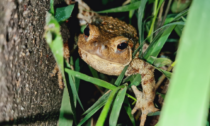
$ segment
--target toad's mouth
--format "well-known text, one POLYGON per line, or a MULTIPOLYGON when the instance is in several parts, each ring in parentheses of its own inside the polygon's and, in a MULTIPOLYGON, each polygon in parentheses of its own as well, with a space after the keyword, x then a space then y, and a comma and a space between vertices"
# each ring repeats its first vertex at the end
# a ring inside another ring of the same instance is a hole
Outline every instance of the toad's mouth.
POLYGON ((115 62, 110 61, 102 58, 96 55, 90 53, 80 48, 79 49, 79 54, 82 59, 88 64, 95 69, 100 72, 108 75, 120 75, 120 74, 126 65, 127 65, 132 61, 130 60, 127 62, 123 64, 115 62))

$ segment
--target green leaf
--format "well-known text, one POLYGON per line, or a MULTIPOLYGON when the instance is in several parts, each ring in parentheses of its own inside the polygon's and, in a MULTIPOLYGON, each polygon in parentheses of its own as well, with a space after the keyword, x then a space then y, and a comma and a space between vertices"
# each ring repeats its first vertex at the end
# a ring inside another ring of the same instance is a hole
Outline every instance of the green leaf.
MULTIPOLYGON (((131 18, 133 17, 135 10, 130 10, 129 13, 129 24, 131 24, 131 18)), ((138 0, 131 0, 130 3, 131 4, 132 4, 138 0)))
POLYGON ((144 33, 143 28, 142 21, 144 13, 145 8, 147 1, 148 0, 142 0, 140 5, 138 9, 138 23, 139 37, 139 42, 140 46, 139 55, 140 53, 139 57, 139 59, 142 53, 142 49, 144 42, 143 43, 144 38, 144 34, 142 33, 144 33))
POLYGON ((50 12, 53 16, 54 14, 54 0, 50 0, 50 12))
POLYGON ((124 87, 124 85, 116 88, 112 91, 111 92, 111 93, 102 111, 100 115, 96 124, 96 126, 103 126, 109 111, 113 100, 115 99, 115 96, 120 89, 120 88, 124 87))
POLYGON ((93 114, 95 114, 98 110, 104 106, 107 101, 108 98, 110 94, 110 92, 109 92, 105 94, 100 98, 87 110, 83 113, 84 114, 82 115, 87 114, 81 121, 78 125, 79 126, 80 126, 86 122, 89 118, 93 116, 93 114))
POLYGON ((146 61, 152 64, 153 64, 154 60, 154 58, 151 58, 151 56, 156 57, 157 57, 157 56, 165 43, 166 42, 168 38, 175 26, 168 26, 170 27, 166 29, 157 41, 154 39, 152 43, 151 43, 146 51, 143 56, 146 61))
POLYGON ((163 67, 163 66, 171 64, 172 62, 170 59, 166 58, 158 58, 154 57, 154 63, 153 63, 155 67, 163 67))
POLYGON ((65 7, 57 8, 56 10, 55 17, 58 22, 61 22, 66 20, 70 17, 74 7, 74 4, 72 4, 70 5, 65 7))
POLYGON ((98 110, 104 106, 106 102, 104 100, 101 104, 96 107, 85 116, 82 120, 77 126, 81 126, 83 124, 89 119, 94 115, 92 114, 95 114, 98 110))
POLYGON ((177 13, 182 11, 186 9, 188 7, 189 7, 190 4, 192 0, 180 1, 182 0, 177 0, 173 1, 171 8, 171 10, 173 13, 177 13))
POLYGON ((122 106, 125 96, 127 90, 127 86, 124 87, 124 88, 119 91, 114 101, 110 116, 109 121, 109 126, 115 126, 117 125, 117 121, 119 117, 121 108, 122 108, 122 106))
POLYGON ((60 111, 59 119, 58 124, 60 126, 72 126, 73 124, 73 118, 74 114, 71 107, 70 102, 68 91, 67 87, 66 89, 65 87, 64 90, 62 100, 60 111))
POLYGON ((176 65, 174 71, 167 94, 165 99, 163 108, 161 112, 161 116, 159 121, 159 125, 162 126, 206 126, 206 120, 209 109, 210 91, 210 85, 209 81, 210 73, 210 66, 209 68, 210 61, 209 57, 210 51, 209 46, 210 48, 210 27, 209 22, 210 18, 209 14, 210 10, 209 6, 210 2, 209 0, 193 0, 189 12, 184 30, 182 35, 177 53, 176 61, 176 65))
POLYGON ((149 4, 154 3, 155 0, 148 0, 148 2, 149 4))
POLYGON ((170 80, 170 79, 172 75, 172 73, 161 69, 156 67, 154 68, 158 70, 161 72, 170 80))
POLYGON ((162 29, 170 26, 179 26, 184 27, 185 23, 186 22, 178 21, 176 22, 174 22, 166 24, 163 26, 154 31, 153 34, 162 29))
POLYGON ((92 120, 93 121, 91 117, 84 125, 87 126, 92 126, 92 122, 93 124, 92 120))
POLYGON ((177 25, 174 30, 175 30, 178 35, 181 36, 183 28, 184 28, 184 26, 178 25, 177 25))
POLYGON ((106 0, 102 0, 102 4, 104 5, 108 5, 106 4, 110 1, 106 0))
POLYGON ((115 86, 105 81, 95 78, 89 76, 81 73, 79 72, 74 71, 66 68, 65 71, 66 72, 71 75, 81 79, 85 81, 90 82, 97 85, 108 89, 113 90, 116 88, 115 86))
MULTIPOLYGON (((77 99, 80 105, 84 112, 84 108, 80 100, 77 90, 75 82, 75 78, 71 75, 67 73, 68 74, 68 78, 70 82, 69 85, 70 87, 67 88, 72 90, 69 90, 74 94, 74 98, 73 102, 74 100, 74 104, 76 107, 76 101, 77 99)), ((65 64, 69 69, 70 67, 70 66, 66 61, 65 64)), ((73 60, 73 58, 70 59, 73 60)))
POLYGON ((161 94, 163 93, 156 92, 156 94, 159 94, 164 100, 166 95, 167 94, 161 94))
POLYGON ((98 73, 97 71, 90 66, 89 67, 89 68, 93 76, 93 77, 98 78, 99 78, 98 73))
POLYGON ((149 32, 147 37, 151 36, 152 38, 151 34, 153 33, 156 19, 160 8, 162 4, 164 1, 165 0, 160 0, 158 5, 157 7, 158 0, 155 0, 155 4, 154 2, 155 6, 154 11, 154 17, 151 24, 149 32))
POLYGON ((101 106, 102 103, 104 105, 106 102, 108 98, 108 96, 110 95, 110 92, 106 93, 99 98, 91 107, 86 110, 86 111, 83 113, 83 115, 87 114, 92 111, 95 108, 99 106, 101 106), (104 101, 105 101, 105 102, 104 101), (104 104, 103 103, 104 103, 104 104))
POLYGON ((123 83, 128 82, 132 83, 128 86, 131 87, 132 85, 139 86, 141 82, 141 75, 139 74, 135 74, 133 75, 132 75, 128 77, 123 80, 123 83))
POLYGON ((141 1, 136 1, 138 2, 134 2, 128 5, 126 5, 119 7, 106 10, 96 12, 99 13, 113 13, 120 12, 124 12, 132 10, 138 9, 138 8, 141 3, 141 1))
POLYGON ((130 85, 128 86, 131 87, 132 85, 139 86, 141 83, 141 75, 139 74, 135 74, 135 76, 133 80, 132 80, 130 85))
POLYGON ((155 116, 160 115, 160 111, 157 111, 155 112, 150 113, 146 116, 155 116))
POLYGON ((188 14, 188 10, 188 9, 181 12, 174 17, 173 21, 177 21, 180 20, 180 19, 188 14))
POLYGON ((127 65, 127 67, 126 65, 121 73, 118 77, 114 84, 114 85, 119 86, 121 83, 124 77, 126 71, 129 65, 127 65))
POLYGON ((209 126, 209 122, 207 120, 206 125, 207 126, 209 126))
POLYGON ((172 15, 168 14, 167 18, 165 20, 164 25, 169 23, 173 21, 174 17, 171 17, 175 14, 170 14, 172 15))
MULTIPOLYGON (((75 71, 80 71, 80 64, 79 61, 80 63, 80 58, 77 58, 75 61, 75 71)), ((80 79, 79 78, 75 78, 75 83, 77 91, 78 93, 80 83, 80 79)))
POLYGON ((125 109, 128 116, 131 121, 131 122, 133 125, 134 126, 135 126, 135 120, 132 114, 131 113, 132 110, 127 97, 125 97, 124 105, 124 109, 125 109))

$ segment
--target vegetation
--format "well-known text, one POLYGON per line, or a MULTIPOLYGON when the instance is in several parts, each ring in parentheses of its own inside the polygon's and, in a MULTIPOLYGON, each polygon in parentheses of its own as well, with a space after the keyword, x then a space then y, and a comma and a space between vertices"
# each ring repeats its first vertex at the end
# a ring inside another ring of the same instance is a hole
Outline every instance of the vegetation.
MULTIPOLYGON (((210 3, 208 0, 193 0, 192 4, 188 1, 174 0, 165 1, 163 0, 132 0, 127 4, 116 8, 100 11, 97 13, 110 13, 127 12, 124 19, 128 18, 129 22, 137 28, 140 37, 139 40, 140 45, 139 49, 134 52, 134 54, 138 51, 142 54, 141 48, 142 48, 144 41, 150 44, 148 49, 143 55, 138 56, 154 66, 164 75, 155 75, 159 81, 166 76, 170 81, 170 85, 165 99, 163 108, 157 103, 154 104, 162 111, 149 114, 152 116, 161 114, 157 126, 200 126, 209 125, 210 118, 207 119, 207 114, 209 113, 210 87, 209 79, 210 75, 210 67, 207 66, 210 64, 209 53, 210 55, 210 25, 208 24, 210 17, 208 13, 210 9, 208 6, 210 3), (163 49, 165 44, 169 43, 174 49, 179 43, 178 50, 167 50, 171 55, 167 55, 163 49), (170 70, 175 66, 174 72, 172 76, 170 70), (161 69, 165 66, 167 69, 161 69), (138 25, 135 24, 136 21, 138 25)), ((61 23, 69 18, 74 7, 74 4, 61 8, 56 8, 55 13, 54 12, 53 0, 51 0, 51 8, 46 17, 45 38, 53 53, 63 77, 65 86, 63 96, 60 112, 59 123, 60 126, 69 125, 91 125, 90 121, 94 114, 101 112, 96 124, 98 126, 105 125, 116 125, 121 124, 134 126, 139 124, 138 120, 131 113, 133 102, 137 101, 132 94, 128 91, 131 85, 137 85, 141 82, 140 75, 132 76, 124 79, 125 67, 124 70, 118 78, 112 77, 107 77, 112 81, 107 82, 104 75, 98 73, 90 67, 93 77, 80 72, 80 61, 79 57, 71 57, 69 65, 63 58, 63 46, 59 23, 61 23), (99 88, 104 92, 98 100, 81 115, 76 112, 76 108, 84 109, 83 105, 79 97, 78 91, 84 85, 80 85, 80 79, 104 88, 99 88), (123 114, 128 118, 126 121, 118 120, 123 114), (74 70, 70 68, 74 67, 74 70)), ((102 0, 102 3, 105 5, 116 0, 102 0)), ((165 94, 158 92, 156 93, 164 98, 165 98, 165 94)), ((138 87, 141 91, 141 86, 138 87)))

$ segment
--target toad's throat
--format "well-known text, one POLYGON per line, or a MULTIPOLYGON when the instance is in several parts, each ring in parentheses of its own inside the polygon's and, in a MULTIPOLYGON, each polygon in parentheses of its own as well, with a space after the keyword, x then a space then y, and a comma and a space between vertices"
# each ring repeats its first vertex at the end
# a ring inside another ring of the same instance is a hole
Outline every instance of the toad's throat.
POLYGON ((126 63, 122 64, 114 62, 109 61, 105 59, 99 57, 99 56, 91 54, 84 50, 80 48, 79 47, 79 52, 80 56, 85 62, 98 71, 105 74, 110 75, 120 75, 120 74, 126 65, 128 65, 132 59, 131 59, 126 63))

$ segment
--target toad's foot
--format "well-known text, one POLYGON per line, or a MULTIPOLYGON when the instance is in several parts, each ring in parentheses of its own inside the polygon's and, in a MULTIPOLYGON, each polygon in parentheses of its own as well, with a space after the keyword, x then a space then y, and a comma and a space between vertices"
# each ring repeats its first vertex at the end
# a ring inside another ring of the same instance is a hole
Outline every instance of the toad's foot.
POLYGON ((134 108, 133 107, 132 114, 134 114, 137 110, 141 110, 142 111, 141 120, 140 126, 144 126, 146 119, 148 113, 149 115, 149 113, 158 111, 158 109, 154 107, 153 101, 151 101, 147 99, 146 100, 143 96, 143 93, 137 89, 137 87, 133 85, 132 88, 137 99, 137 101, 134 108))

